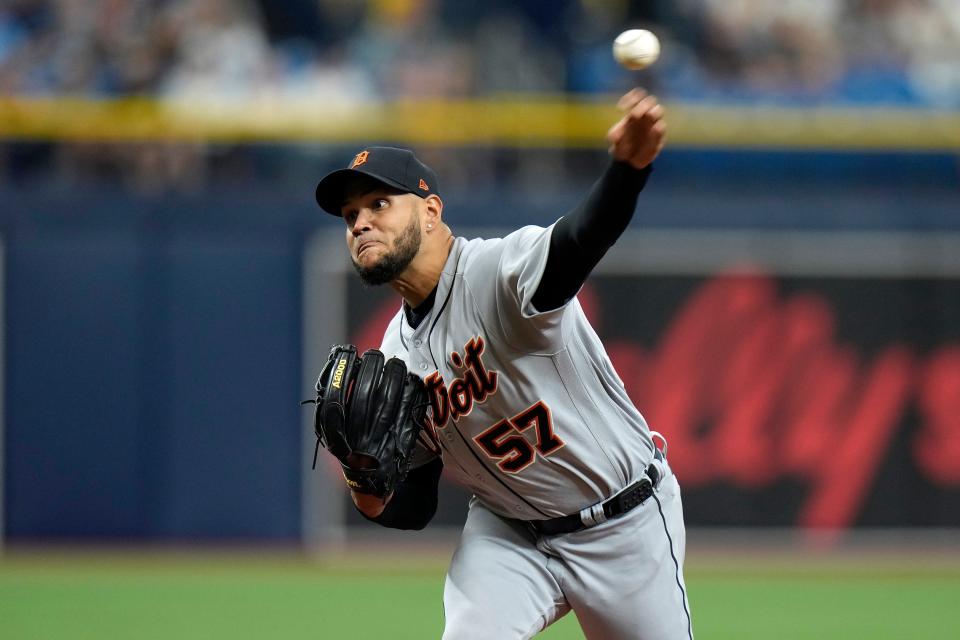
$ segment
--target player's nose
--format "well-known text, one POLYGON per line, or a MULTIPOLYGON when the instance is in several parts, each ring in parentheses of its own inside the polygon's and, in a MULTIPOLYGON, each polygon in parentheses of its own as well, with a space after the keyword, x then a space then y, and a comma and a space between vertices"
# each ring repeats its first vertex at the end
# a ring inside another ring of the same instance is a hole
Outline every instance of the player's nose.
POLYGON ((358 211, 351 230, 354 236, 358 236, 371 228, 372 212, 369 208, 363 208, 358 211))

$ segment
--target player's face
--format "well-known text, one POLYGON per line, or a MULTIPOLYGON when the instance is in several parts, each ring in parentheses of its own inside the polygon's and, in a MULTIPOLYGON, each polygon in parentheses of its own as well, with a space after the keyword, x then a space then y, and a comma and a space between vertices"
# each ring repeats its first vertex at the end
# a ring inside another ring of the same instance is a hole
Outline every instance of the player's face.
POLYGON ((346 238, 353 265, 364 282, 370 285, 377 285, 390 282, 400 275, 419 252, 421 235, 417 204, 421 199, 413 195, 378 188, 373 190, 348 197, 341 211, 347 227, 346 238))

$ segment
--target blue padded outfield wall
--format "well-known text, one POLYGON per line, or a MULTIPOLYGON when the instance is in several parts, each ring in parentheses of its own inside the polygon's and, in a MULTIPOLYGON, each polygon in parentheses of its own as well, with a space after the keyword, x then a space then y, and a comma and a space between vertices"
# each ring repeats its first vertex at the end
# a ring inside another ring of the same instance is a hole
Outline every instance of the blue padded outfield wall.
POLYGON ((299 531, 299 456, 299 235, 288 221, 240 211, 238 202, 172 200, 148 205, 115 193, 41 195, 17 193, 4 234, 7 252, 7 532, 8 536, 131 537, 193 536, 292 537, 299 531))
MULTIPOLYGON (((340 232, 339 222, 319 211, 312 202, 313 180, 347 156, 338 150, 300 178, 210 189, 201 194, 137 195, 114 186, 50 187, 31 180, 7 182, 0 192, 0 227, 5 253, 5 534, 10 539, 297 539, 301 534, 302 410, 297 403, 311 392, 301 377, 302 262, 305 242, 317 229, 340 232)), ((820 230, 960 232, 960 191, 956 157, 933 155, 876 155, 667 151, 643 197, 634 228, 820 230)), ((586 174, 582 184, 521 189, 508 186, 447 191, 445 217, 453 226, 549 224, 590 184, 586 174)))

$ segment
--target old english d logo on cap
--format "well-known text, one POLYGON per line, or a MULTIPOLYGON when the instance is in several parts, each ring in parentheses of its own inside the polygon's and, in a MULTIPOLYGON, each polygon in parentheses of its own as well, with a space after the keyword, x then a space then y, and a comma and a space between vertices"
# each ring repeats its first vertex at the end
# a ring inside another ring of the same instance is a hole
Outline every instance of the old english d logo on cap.
POLYGON ((364 150, 356 155, 353 160, 349 167, 350 169, 355 168, 365 163, 369 156, 369 150, 364 150))

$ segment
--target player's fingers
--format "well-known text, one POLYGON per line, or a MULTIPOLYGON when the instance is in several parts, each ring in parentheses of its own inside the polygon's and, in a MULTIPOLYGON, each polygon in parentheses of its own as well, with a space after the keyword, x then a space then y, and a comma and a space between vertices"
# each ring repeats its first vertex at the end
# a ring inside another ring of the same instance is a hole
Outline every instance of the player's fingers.
POLYGON ((633 121, 640 121, 645 119, 651 121, 662 115, 664 109, 660 105, 655 96, 647 95, 631 109, 627 115, 628 118, 633 121))
MULTIPOLYGON (((641 92, 633 93, 633 98, 640 98, 608 131, 607 136, 609 151, 615 159, 628 162, 639 168, 651 162, 663 148, 666 131, 666 123, 664 119, 664 109, 655 96, 641 92)), ((623 103, 628 105, 627 94, 623 103)))
POLYGON ((607 133, 607 139, 611 144, 615 144, 623 137, 627 121, 626 115, 612 125, 607 133))
POLYGON ((656 124, 663 121, 664 109, 655 99, 636 106, 626 117, 626 121, 624 125, 625 130, 624 135, 629 135, 642 137, 646 137, 650 135, 651 128, 656 124))
POLYGON ((665 110, 663 106, 659 103, 655 103, 651 108, 647 110, 645 118, 646 117, 655 121, 660 121, 665 114, 665 110))
POLYGON ((666 122, 661 119, 650 120, 644 116, 638 121, 625 117, 623 126, 618 129, 618 136, 610 139, 610 153, 615 159, 629 163, 637 168, 641 168, 652 162, 659 154, 664 147, 667 128, 666 122))
POLYGON ((664 147, 667 135, 667 124, 663 121, 659 121, 651 127, 650 141, 651 141, 655 149, 655 155, 664 147))
POLYGON ((667 129, 668 129, 666 121, 660 120, 655 123, 651 126, 651 131, 661 139, 666 137, 667 129))
POLYGON ((627 111, 644 97, 645 93, 644 91, 638 88, 633 88, 619 98, 617 105, 618 109, 623 111, 627 111))
POLYGON ((637 128, 629 125, 628 121, 625 119, 613 126, 606 137, 608 141, 616 151, 615 156, 619 157, 633 155, 637 146, 646 136, 637 134, 637 128))
POLYGON ((634 136, 626 135, 625 130, 623 134, 616 138, 610 140, 610 152, 613 157, 618 160, 627 161, 637 153, 637 141, 634 136))
POLYGON ((635 88, 629 91, 618 100, 617 107, 622 111, 631 111, 635 105, 642 101, 647 94, 643 89, 635 88))

